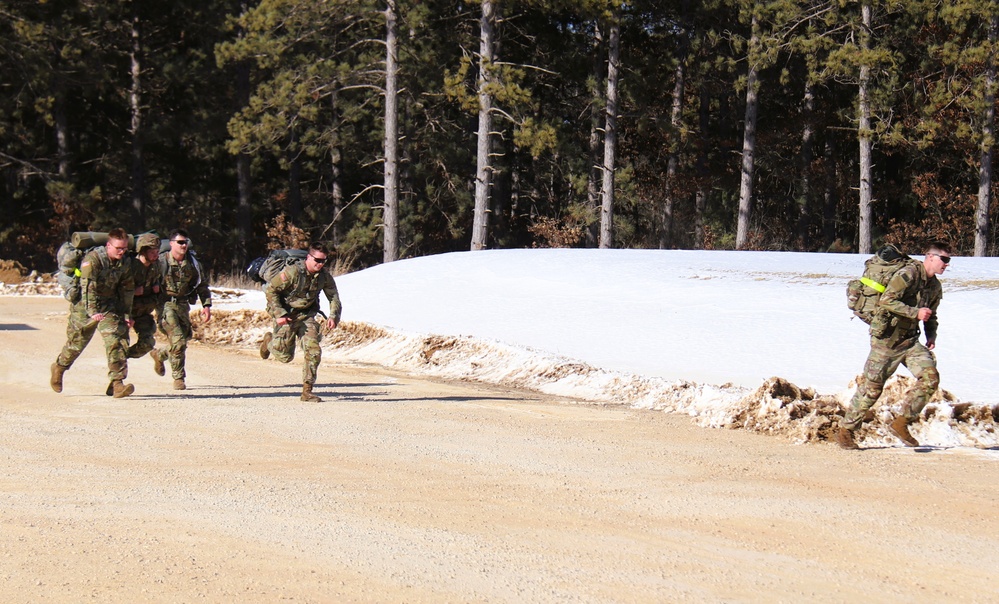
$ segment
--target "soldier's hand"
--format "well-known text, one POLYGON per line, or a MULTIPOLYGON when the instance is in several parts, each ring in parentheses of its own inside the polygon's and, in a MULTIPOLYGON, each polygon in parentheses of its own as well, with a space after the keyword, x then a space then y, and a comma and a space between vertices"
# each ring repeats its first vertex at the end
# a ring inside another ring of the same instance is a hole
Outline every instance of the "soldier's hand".
POLYGON ((935 339, 928 339, 926 343, 926 348, 929 350, 933 350, 935 347, 935 339))
POLYGON ((336 320, 337 319, 331 317, 331 318, 327 319, 326 323, 326 327, 327 331, 332 330, 336 328, 338 324, 336 320))
POLYGON ((99 322, 102 321, 106 314, 102 313, 97 313, 91 316, 91 320, 95 322, 99 322))
POLYGON ((925 321, 929 319, 932 315, 933 311, 930 308, 924 307, 918 309, 917 315, 917 319, 921 321, 925 321))
POLYGON ((290 323, 290 319, 287 317, 281 317, 276 319, 276 323, 279 325, 285 325, 289 323, 290 323))
POLYGON ((142 296, 144 291, 144 287, 142 286, 138 286, 135 288, 134 295, 137 296, 142 296))
POLYGON ((211 319, 211 307, 203 307, 201 312, 205 322, 209 322, 211 319))
POLYGON ((134 327, 134 320, 132 319, 126 319, 125 321, 128 327, 130 328, 134 327))

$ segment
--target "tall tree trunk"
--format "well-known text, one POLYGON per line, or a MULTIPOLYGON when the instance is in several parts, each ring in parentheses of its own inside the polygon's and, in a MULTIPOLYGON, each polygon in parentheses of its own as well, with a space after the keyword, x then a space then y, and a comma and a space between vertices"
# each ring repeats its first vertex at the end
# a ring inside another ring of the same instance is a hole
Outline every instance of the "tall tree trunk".
MULTIPOLYGON (((671 109, 671 125, 673 138, 668 158, 666 180, 664 188, 664 200, 661 221, 661 228, 659 245, 660 249, 668 249, 674 245, 672 236, 674 217, 675 193, 675 182, 679 163, 680 145, 678 134, 680 130, 682 119, 683 99, 685 86, 686 64, 689 46, 689 28, 685 25, 680 32, 680 43, 677 52, 677 62, 674 72, 674 85, 671 109)), ((688 19, 689 0, 683 0, 681 8, 681 18, 684 22, 688 19)))
POLYGON ((870 43, 872 19, 872 9, 869 0, 862 3, 862 29, 860 37, 861 60, 858 95, 859 105, 859 127, 858 131, 860 172, 859 195, 859 217, 858 250, 860 254, 871 254, 873 245, 872 236, 872 152, 873 144, 871 126, 871 111, 869 99, 870 73, 867 56, 870 50, 870 43))
POLYGON ((293 126, 289 134, 289 144, 287 156, 289 168, 288 214, 291 222, 297 225, 300 221, 302 209, 301 180, 301 174, 302 170, 301 166, 300 155, 301 151, 298 144, 298 135, 293 126))
POLYGON ((822 229, 824 245, 827 249, 836 241, 836 213, 839 202, 837 183, 837 168, 835 136, 832 131, 828 131, 825 136, 824 155, 823 161, 825 174, 825 179, 822 229))
POLYGON ((607 88, 605 122, 604 151, 601 193, 602 197, 599 248, 613 248, 613 222, 617 128, 616 124, 618 107, 617 92, 620 50, 620 23, 617 13, 611 19, 608 42, 607 88))
POLYGON ((991 50, 986 63, 985 96, 986 108, 982 132, 984 141, 980 160, 978 201, 975 232, 974 255, 981 257, 987 255, 989 227, 989 212, 991 204, 993 150, 995 145, 995 108, 996 96, 995 92, 996 78, 995 55, 994 49, 999 35, 999 17, 994 12, 991 17, 988 37, 991 50))
MULTIPOLYGON (((589 164, 587 183, 587 199, 588 207, 592 208, 594 217, 600 214, 600 188, 599 183, 601 176, 600 166, 601 142, 600 133, 604 128, 603 119, 605 111, 600 91, 604 78, 604 63, 602 51, 603 39, 603 34, 599 21, 595 24, 593 46, 594 46, 592 72, 594 85, 590 107, 589 164)), ((598 237, 599 221, 595 221, 585 230, 586 246, 592 248, 598 246, 598 237)))
MULTIPOLYGON (((343 179, 342 172, 342 153, 337 136, 333 136, 330 150, 331 174, 331 187, 332 219, 330 228, 332 242, 335 248, 341 241, 338 219, 344 208, 343 179)), ((333 116, 333 130, 339 129, 339 118, 338 93, 334 90, 331 94, 331 112, 333 116)))
POLYGON ((811 242, 811 236, 810 232, 812 207, 811 166, 814 156, 814 90, 810 79, 806 79, 802 106, 803 120, 802 139, 800 153, 800 167, 799 202, 798 237, 805 251, 809 249, 811 242))
POLYGON ((383 219, 384 223, 383 242, 383 262, 387 263, 396 260, 398 255, 399 206, 398 197, 399 186, 398 179, 398 131, 397 54, 398 50, 396 4, 395 0, 386 0, 386 79, 385 83, 384 182, 384 200, 383 219))
POLYGON ((710 126, 710 96, 706 87, 702 87, 700 92, 699 109, 699 118, 700 140, 697 163, 698 185, 695 197, 694 244, 695 249, 705 249, 705 232, 704 217, 710 185, 710 175, 708 169, 708 160, 709 138, 708 133, 710 126))
POLYGON ((492 172, 491 161, 492 97, 488 89, 492 79, 495 17, 493 0, 482 0, 480 24, 480 53, 478 86, 479 108, 477 142, 477 164, 475 186, 475 202, 471 243, 471 250, 481 250, 487 247, 490 189, 492 172))
MULTIPOLYGON (((249 244, 252 234, 252 201, 251 158, 248 153, 240 151, 236 157, 237 199, 236 222, 236 233, 237 237, 235 259, 236 266, 241 267, 246 266, 249 259, 249 244)), ((247 106, 250 98, 250 64, 242 61, 236 68, 236 95, 239 108, 247 106)))
POLYGON ((131 43, 130 59, 131 73, 131 87, 129 96, 131 113, 132 159, 131 173, 132 185, 131 204, 135 229, 143 230, 145 226, 143 143, 142 118, 141 114, 142 88, 141 69, 142 65, 141 48, 141 37, 139 7, 140 3, 136 0, 132 4, 131 43))
POLYGON ((756 60, 759 50, 760 42, 758 18, 754 11, 751 24, 751 35, 748 48, 748 66, 743 150, 742 155, 739 205, 736 241, 736 249, 743 249, 748 242, 752 208, 752 204, 756 135, 756 125, 758 109, 758 78, 756 60))

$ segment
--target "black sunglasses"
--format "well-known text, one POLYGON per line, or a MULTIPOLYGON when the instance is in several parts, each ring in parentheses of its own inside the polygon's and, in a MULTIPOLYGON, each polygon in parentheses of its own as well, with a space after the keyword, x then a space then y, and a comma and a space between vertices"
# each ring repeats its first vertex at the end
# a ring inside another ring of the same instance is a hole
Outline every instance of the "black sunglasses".
POLYGON ((936 256, 945 264, 949 264, 951 257, 935 253, 931 253, 931 255, 935 255, 936 256))
POLYGON ((179 240, 173 240, 173 242, 178 244, 179 245, 185 246, 189 244, 189 240, 183 239, 179 240))
POLYGON ((321 259, 316 257, 312 255, 309 255, 313 260, 316 263, 321 265, 327 262, 328 258, 328 257, 321 258, 321 259))

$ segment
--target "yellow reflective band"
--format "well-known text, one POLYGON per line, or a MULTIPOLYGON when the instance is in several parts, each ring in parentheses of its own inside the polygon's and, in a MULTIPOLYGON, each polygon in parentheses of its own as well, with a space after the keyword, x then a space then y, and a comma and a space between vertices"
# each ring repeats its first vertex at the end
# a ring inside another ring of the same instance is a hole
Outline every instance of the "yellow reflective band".
POLYGON ((81 276, 81 272, 78 267, 77 269, 74 269, 74 276, 79 277, 81 276))
POLYGON ((886 286, 863 276, 860 280, 863 284, 875 290, 880 293, 884 293, 886 286))

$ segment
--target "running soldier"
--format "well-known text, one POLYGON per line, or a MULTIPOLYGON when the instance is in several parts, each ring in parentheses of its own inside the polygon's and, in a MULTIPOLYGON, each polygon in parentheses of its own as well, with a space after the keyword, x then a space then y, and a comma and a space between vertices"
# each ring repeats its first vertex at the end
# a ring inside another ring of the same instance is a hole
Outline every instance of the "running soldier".
MULTIPOLYGON (((136 342, 127 349, 127 358, 139 358, 154 349, 155 343, 156 322, 154 316, 154 311, 158 311, 162 286, 162 276, 159 265, 160 239, 155 233, 145 233, 136 238, 136 256, 132 263, 132 271, 135 287, 132 308, 133 327, 137 338, 136 342)), ((154 366, 160 376, 164 375, 162 362, 157 362, 157 357, 153 356, 154 366)))
POLYGON ((944 273, 950 262, 950 248, 946 243, 934 242, 926 250, 924 260, 903 267, 892 276, 878 302, 878 310, 871 325, 871 350, 865 364, 864 371, 848 410, 841 422, 835 441, 842 447, 848 449, 858 449, 853 433, 862 424, 869 409, 875 405, 883 390, 885 383, 897 369, 900 364, 905 365, 917 380, 916 384, 907 392, 901 414, 889 424, 888 430, 908 446, 915 447, 920 443, 909 433, 908 426, 917 421, 922 410, 939 385, 940 379, 933 352, 938 328, 937 308, 942 298, 942 286, 936 276, 944 273), (919 342, 919 321, 925 326, 926 346, 919 342))
POLYGON ((81 354, 96 332, 100 333, 104 342, 107 359, 111 394, 116 398, 126 397, 134 393, 134 385, 123 383, 127 376, 128 329, 132 326, 131 314, 134 292, 134 283, 131 271, 131 261, 125 256, 128 249, 128 236, 122 228, 109 230, 107 244, 87 252, 80 264, 81 299, 71 306, 67 327, 67 340, 55 363, 51 367, 50 385, 55 392, 61 392, 63 387, 63 375, 81 354))
POLYGON ((294 359, 296 339, 300 338, 304 356, 302 402, 322 402, 321 398, 312 392, 316 379, 322 353, 321 346, 322 333, 315 316, 320 312, 319 293, 323 292, 329 301, 330 314, 325 323, 327 331, 336 328, 341 318, 341 305, 334 279, 324 268, 329 258, 328 248, 323 243, 312 243, 304 261, 290 263, 265 286, 268 313, 275 319, 274 331, 266 333, 259 349, 262 359, 268 359, 272 353, 279 362, 288 363, 294 359))
POLYGON ((196 298, 200 300, 202 307, 201 313, 205 322, 210 321, 212 303, 210 290, 199 262, 189 251, 190 239, 185 229, 174 229, 170 234, 170 252, 158 260, 163 282, 163 300, 159 326, 167 336, 170 343, 169 349, 154 349, 151 354, 154 361, 154 368, 159 375, 165 375, 164 360, 169 359, 172 368, 173 386, 175 390, 186 390, 186 353, 187 345, 193 334, 190 316, 190 305, 196 298))

